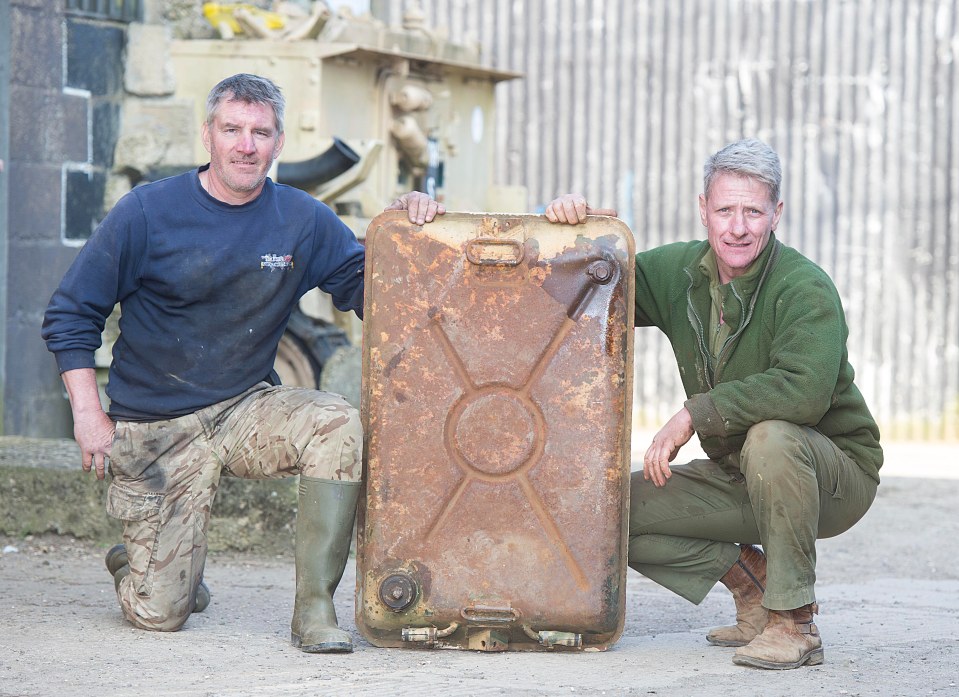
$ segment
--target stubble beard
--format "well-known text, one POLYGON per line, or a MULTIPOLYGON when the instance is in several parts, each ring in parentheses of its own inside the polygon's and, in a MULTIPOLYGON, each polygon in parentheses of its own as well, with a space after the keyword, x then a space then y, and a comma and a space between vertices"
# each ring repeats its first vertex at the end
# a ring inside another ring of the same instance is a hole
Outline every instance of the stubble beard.
POLYGON ((269 164, 260 172, 244 176, 242 175, 238 176, 227 168, 217 163, 215 167, 216 172, 221 181, 232 191, 240 193, 248 193, 257 189, 265 181, 269 168, 269 164))

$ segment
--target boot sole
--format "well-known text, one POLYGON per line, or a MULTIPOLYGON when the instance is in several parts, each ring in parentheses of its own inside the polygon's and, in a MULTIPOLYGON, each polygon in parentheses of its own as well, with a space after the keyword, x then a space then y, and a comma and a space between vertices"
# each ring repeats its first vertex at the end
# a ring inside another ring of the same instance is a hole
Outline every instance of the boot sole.
POLYGON ((785 670, 798 668, 804 665, 814 666, 824 663, 824 651, 821 647, 810 651, 803 655, 797 661, 784 663, 773 662, 753 657, 745 656, 734 656, 733 660, 734 664, 773 670, 785 670))
POLYGON ((295 634, 291 634, 291 643, 293 647, 307 653, 349 653, 353 652, 353 645, 351 641, 341 642, 325 642, 318 644, 311 644, 303 645, 301 637, 295 634))
POLYGON ((712 645, 723 647, 734 647, 736 648, 745 646, 750 642, 742 641, 722 640, 718 640, 712 639, 707 636, 707 642, 712 645))

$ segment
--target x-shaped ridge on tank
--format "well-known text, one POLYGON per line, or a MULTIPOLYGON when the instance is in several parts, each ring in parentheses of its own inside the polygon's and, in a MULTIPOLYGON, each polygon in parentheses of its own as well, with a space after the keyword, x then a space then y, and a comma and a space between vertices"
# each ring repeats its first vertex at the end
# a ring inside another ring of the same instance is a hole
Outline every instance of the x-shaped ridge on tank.
POLYGON ((444 429, 444 443, 447 453, 464 475, 426 534, 427 541, 441 528, 470 484, 476 480, 498 483, 513 482, 518 484, 549 538, 556 546, 577 585, 584 589, 590 584, 560 529, 527 474, 539 461, 545 449, 547 426, 542 411, 530 394, 594 295, 597 288, 619 278, 618 266, 605 258, 592 263, 586 271, 587 280, 557 331, 538 358, 524 383, 517 388, 500 383, 479 386, 474 383, 466 366, 442 327, 442 313, 435 313, 430 324, 430 330, 442 348, 464 392, 449 412, 444 429), (510 411, 526 422, 533 441, 509 462, 491 468, 477 458, 470 458, 457 443, 458 428, 467 415, 477 411, 482 414, 484 407, 510 411), (497 407, 488 407, 495 402, 497 407))

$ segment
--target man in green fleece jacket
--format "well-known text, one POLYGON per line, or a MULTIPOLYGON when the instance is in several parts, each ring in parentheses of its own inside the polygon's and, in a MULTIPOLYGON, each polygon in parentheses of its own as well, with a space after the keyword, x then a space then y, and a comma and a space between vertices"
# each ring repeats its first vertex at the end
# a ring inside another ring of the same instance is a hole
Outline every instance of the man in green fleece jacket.
MULTIPOLYGON (((822 641, 814 621, 816 540, 845 532, 863 516, 874 499, 883 457, 876 423, 855 384, 846 346, 848 332, 839 294, 825 271, 774 236, 782 214, 780 160, 770 146, 752 138, 728 145, 707 159, 699 208, 709 241, 679 242, 642 252, 636 255, 636 326, 657 326, 670 340, 688 399, 660 430, 645 453, 643 470, 632 476, 628 552, 631 567, 697 605, 718 580, 731 590, 737 609, 737 625, 709 630, 706 640, 715 645, 738 647, 732 659, 738 664, 775 670, 822 663, 822 641), (671 467, 670 462, 695 433, 709 458, 671 467)), ((552 222, 576 224, 595 212, 580 195, 564 195, 551 203, 545 213, 552 222)))

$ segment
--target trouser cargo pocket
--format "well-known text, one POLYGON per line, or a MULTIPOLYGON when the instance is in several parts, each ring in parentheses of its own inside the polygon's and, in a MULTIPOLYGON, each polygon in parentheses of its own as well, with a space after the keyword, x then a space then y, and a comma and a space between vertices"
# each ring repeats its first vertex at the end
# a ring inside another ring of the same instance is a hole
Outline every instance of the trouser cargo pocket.
POLYGON ((124 537, 132 579, 137 593, 141 595, 150 595, 152 591, 156 551, 160 528, 160 511, 164 496, 158 493, 146 493, 138 492, 123 485, 114 480, 109 487, 107 495, 106 510, 109 515, 125 522, 124 537))

